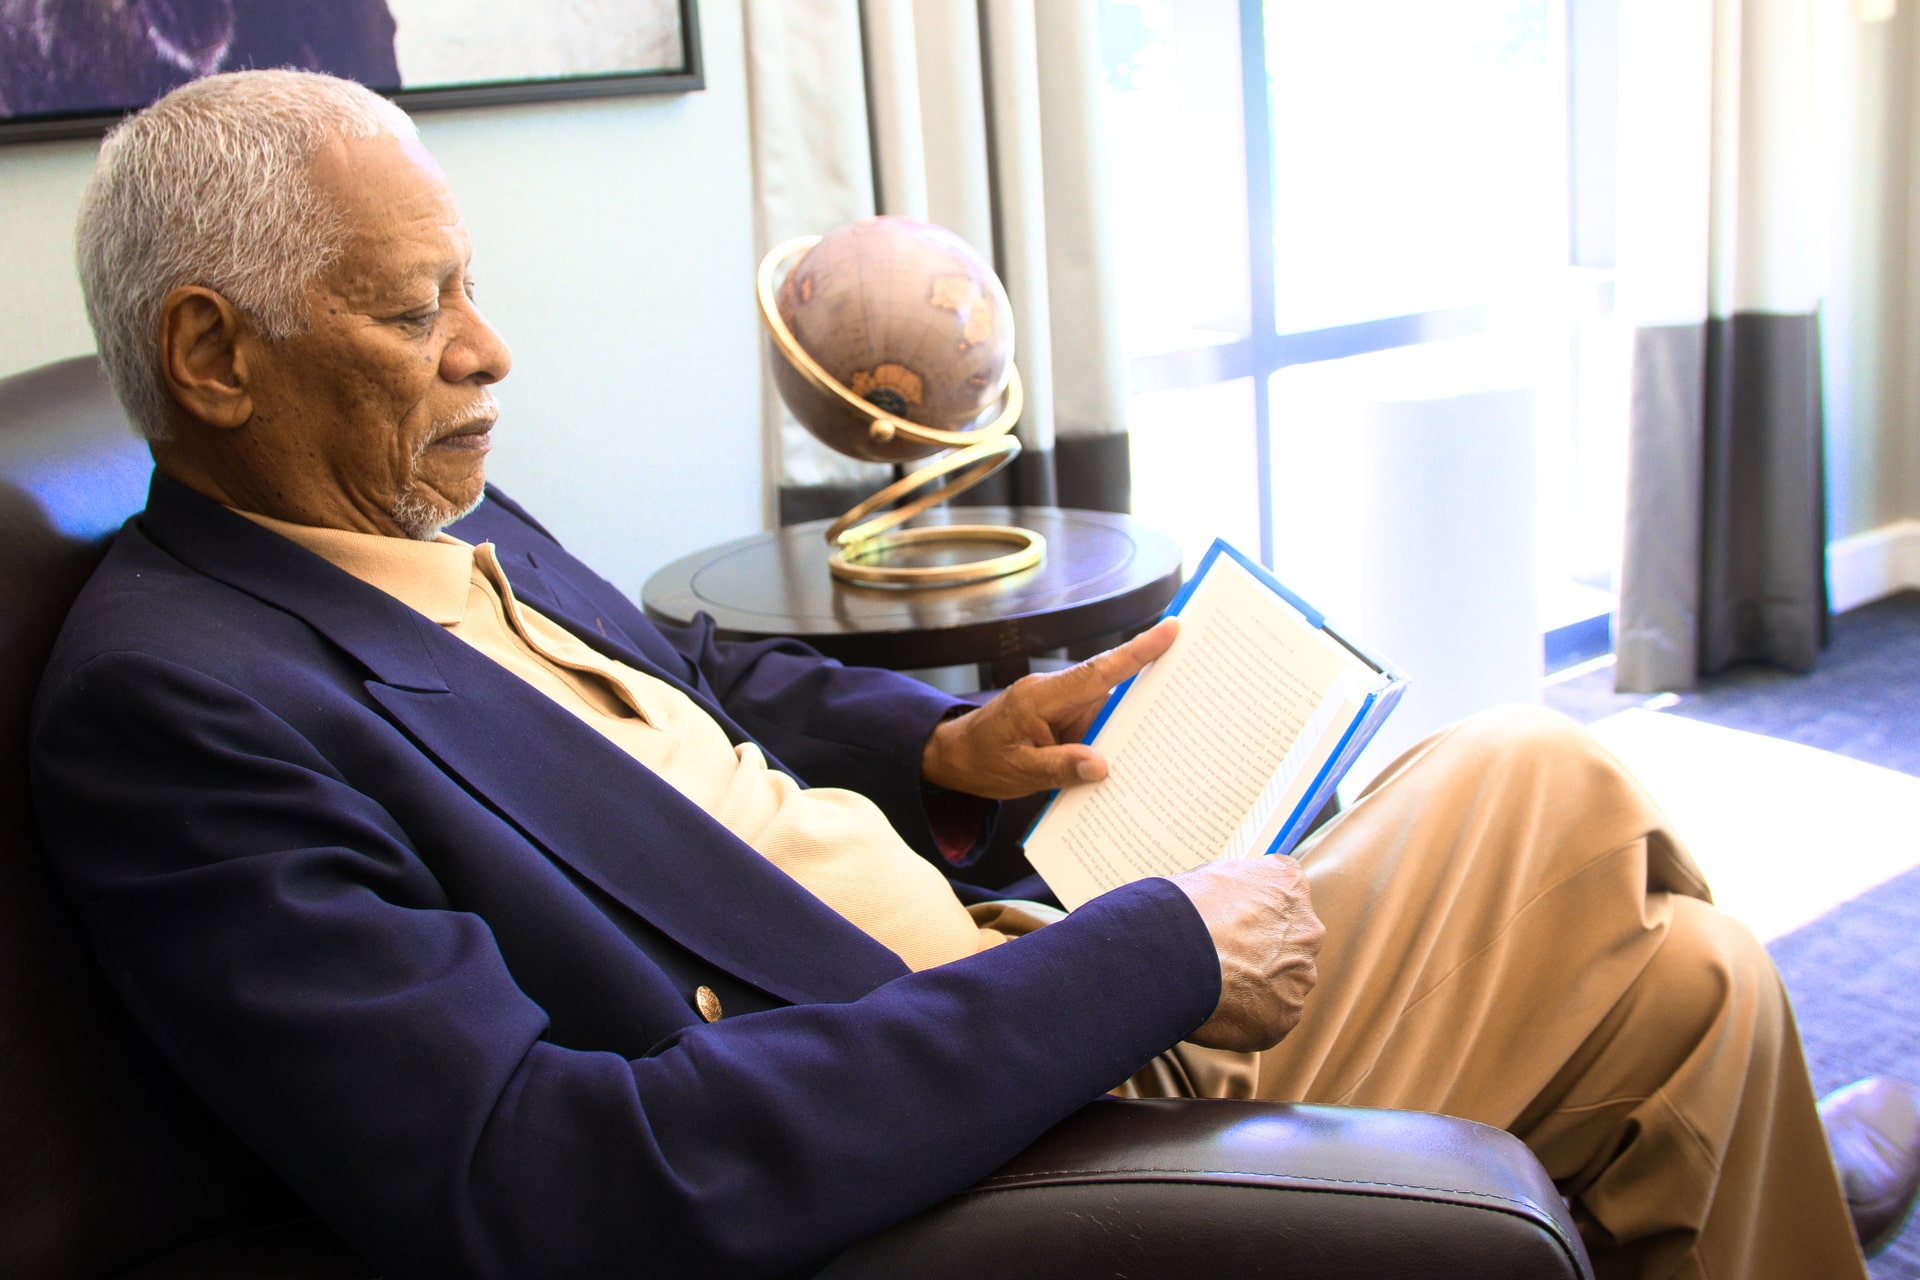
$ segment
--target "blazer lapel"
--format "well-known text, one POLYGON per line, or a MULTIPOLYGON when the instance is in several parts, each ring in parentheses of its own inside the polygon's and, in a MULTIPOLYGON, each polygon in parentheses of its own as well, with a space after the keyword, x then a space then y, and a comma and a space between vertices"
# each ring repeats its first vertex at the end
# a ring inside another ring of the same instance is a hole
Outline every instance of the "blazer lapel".
POLYGON ((722 709, 698 689, 673 672, 665 669, 635 646, 623 643, 602 626, 595 626, 598 611, 593 603, 561 573, 549 572, 532 553, 496 545, 496 553, 518 600, 570 631, 577 638, 606 657, 633 666, 668 683, 691 698, 728 728, 737 743, 740 733, 722 709))
POLYGON ((367 690, 426 751, 543 849, 702 958, 775 995, 795 1003, 851 1000, 906 972, 899 958, 834 912, 669 786, 584 724, 471 648, 448 636, 453 651, 439 655, 449 686, 444 692, 404 689, 369 680, 367 690))
MULTIPOLYGON (((908 971, 898 957, 819 901, 661 780, 530 686, 405 606, 277 535, 158 475, 141 530, 181 561, 309 622, 372 672, 365 688, 431 756, 544 850, 696 954, 772 994, 797 1003, 849 1001, 908 971)), ((534 607, 557 606, 552 590, 528 577, 534 607)), ((672 681, 717 715, 719 710, 684 683, 646 663, 649 672, 672 681)))
MULTIPOLYGON (((736 746, 753 738, 707 692, 660 665, 635 646, 627 644, 587 620, 596 617, 596 606, 561 573, 547 573, 532 554, 513 550, 502 550, 495 548, 517 599, 565 628, 583 643, 611 660, 625 663, 665 682, 686 695, 715 720, 736 746)), ((769 767, 782 771, 804 786, 805 782, 764 744, 758 744, 769 767)))

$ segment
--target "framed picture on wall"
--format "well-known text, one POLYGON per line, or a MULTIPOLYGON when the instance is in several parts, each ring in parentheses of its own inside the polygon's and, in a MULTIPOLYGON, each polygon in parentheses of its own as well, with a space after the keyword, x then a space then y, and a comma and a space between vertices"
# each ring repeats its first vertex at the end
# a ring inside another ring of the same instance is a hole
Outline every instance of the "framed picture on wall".
POLYGON ((702 87, 696 0, 346 0, 296 4, 281 0, 0 0, 0 142, 96 135, 129 112, 202 75, 251 67, 298 67, 352 77, 414 109, 695 90, 702 87))

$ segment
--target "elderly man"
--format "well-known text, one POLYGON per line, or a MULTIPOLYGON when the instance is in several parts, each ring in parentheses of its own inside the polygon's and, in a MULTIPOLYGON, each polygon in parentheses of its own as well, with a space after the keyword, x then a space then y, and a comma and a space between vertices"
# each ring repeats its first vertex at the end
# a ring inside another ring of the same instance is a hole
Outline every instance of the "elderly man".
POLYGON ((940 874, 982 836, 992 799, 1100 777, 1104 764, 1075 737, 1107 690, 1166 648, 1170 627, 973 709, 896 674, 840 668, 793 644, 725 645, 704 628, 661 631, 482 478, 507 347, 476 310, 467 234, 446 183, 401 111, 352 84, 291 71, 216 76, 180 89, 109 136, 83 205, 79 253, 90 314, 117 391, 153 445, 154 488, 77 603, 46 677, 33 728, 34 779, 46 840, 109 973, 162 1050, 224 1120, 389 1274, 770 1274, 798 1269, 977 1180, 1072 1110, 1118 1085, 1411 1107, 1488 1120, 1523 1136, 1571 1198, 1603 1275, 1833 1277, 1864 1274, 1783 992, 1752 935, 1719 914, 1660 814, 1613 760, 1565 721, 1529 710, 1479 718, 1417 746, 1295 861, 1266 858, 1128 886, 1047 925, 1040 910, 966 910, 940 874))

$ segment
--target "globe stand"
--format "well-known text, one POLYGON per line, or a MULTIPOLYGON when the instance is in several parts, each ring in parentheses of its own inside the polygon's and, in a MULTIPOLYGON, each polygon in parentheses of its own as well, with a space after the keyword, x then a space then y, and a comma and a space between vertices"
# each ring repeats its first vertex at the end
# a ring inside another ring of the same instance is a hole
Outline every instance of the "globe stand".
POLYGON ((778 312, 774 280, 781 267, 818 243, 821 236, 800 237, 776 246, 761 260, 756 281, 760 312, 776 352, 812 388, 868 420, 867 437, 876 447, 902 442, 948 452, 855 505, 830 525, 824 537, 833 548, 828 559, 830 573, 840 580, 862 584, 920 588, 980 582, 1032 568, 1043 561, 1046 541, 1038 533, 1013 526, 951 525, 903 529, 898 527, 925 511, 947 501, 995 474, 1020 452, 1020 442, 1010 433, 1023 408, 1023 388, 1016 368, 1009 364, 1007 388, 999 411, 983 426, 957 431, 917 424, 855 394, 824 368, 801 346, 778 312), (951 546, 964 549, 1000 547, 1002 553, 955 564, 929 565, 899 563, 895 552, 951 546))

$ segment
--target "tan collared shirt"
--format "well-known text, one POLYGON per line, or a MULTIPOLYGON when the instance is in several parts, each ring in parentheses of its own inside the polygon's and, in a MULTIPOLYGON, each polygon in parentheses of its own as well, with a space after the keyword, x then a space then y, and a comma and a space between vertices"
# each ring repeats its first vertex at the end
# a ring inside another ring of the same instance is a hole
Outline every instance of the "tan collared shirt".
POLYGON ((732 744, 712 717, 672 685, 594 651, 560 626, 516 600, 491 544, 470 545, 443 533, 431 542, 296 525, 247 512, 239 512, 416 610, 545 694, 669 783, 790 877, 918 970, 956 959, 1003 940, 1001 933, 980 929, 935 868, 910 850, 871 800, 838 788, 802 788, 781 771, 770 769, 755 743, 732 744))

